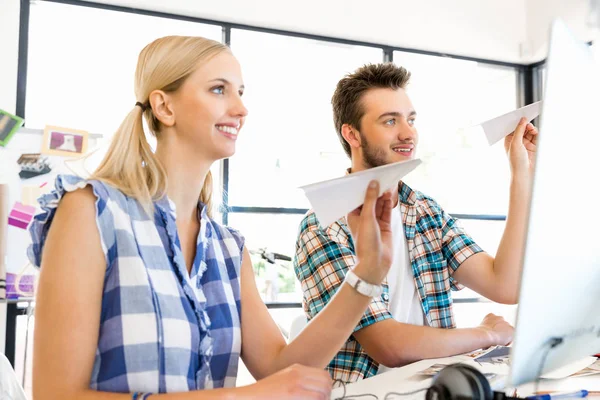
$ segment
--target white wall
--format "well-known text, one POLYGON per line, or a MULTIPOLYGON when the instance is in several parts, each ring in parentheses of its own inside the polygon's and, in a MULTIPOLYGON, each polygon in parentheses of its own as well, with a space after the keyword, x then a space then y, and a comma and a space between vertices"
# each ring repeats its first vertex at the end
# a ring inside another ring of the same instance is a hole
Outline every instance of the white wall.
POLYGON ((520 63, 520 43, 525 40, 525 9, 524 0, 430 0, 426 1, 404 0, 381 0, 375 1, 353 0, 306 0, 299 2, 272 0, 256 0, 250 1, 230 0, 208 1, 186 0, 172 0, 168 2, 161 0, 95 0, 102 3, 128 6, 266 27, 408 47, 520 63))
POLYGON ((523 61, 526 63, 536 62, 545 58, 547 54, 549 30, 550 25, 553 19, 557 17, 562 18, 578 37, 581 40, 589 41, 594 39, 595 32, 586 24, 590 9, 589 6, 590 0, 525 0, 527 20, 526 32, 527 38, 526 46, 523 56, 523 61))
POLYGON ((161 0, 94 0, 101 3, 127 6, 279 29, 366 41, 509 62, 528 64, 545 58, 547 51, 546 45, 550 23, 556 17, 562 17, 581 40, 593 40, 592 32, 586 25, 586 19, 589 9, 589 0, 431 0, 427 1, 401 0, 380 0, 369 2, 362 0, 308 0, 292 3, 287 1, 269 0, 242 1, 236 0, 205 1, 187 0, 172 0, 168 3, 161 0))

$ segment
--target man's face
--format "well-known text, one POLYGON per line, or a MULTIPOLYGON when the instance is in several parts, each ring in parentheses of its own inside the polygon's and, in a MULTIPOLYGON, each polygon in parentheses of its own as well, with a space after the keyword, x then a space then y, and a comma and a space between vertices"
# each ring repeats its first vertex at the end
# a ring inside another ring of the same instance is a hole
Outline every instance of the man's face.
POLYGON ((412 104, 404 89, 395 90, 391 89, 378 88, 370 90, 363 95, 362 104, 365 113, 362 119, 359 133, 360 141, 360 147, 356 153, 365 167, 369 168, 412 159, 415 153, 418 140, 418 135, 415 126, 416 113, 412 104))

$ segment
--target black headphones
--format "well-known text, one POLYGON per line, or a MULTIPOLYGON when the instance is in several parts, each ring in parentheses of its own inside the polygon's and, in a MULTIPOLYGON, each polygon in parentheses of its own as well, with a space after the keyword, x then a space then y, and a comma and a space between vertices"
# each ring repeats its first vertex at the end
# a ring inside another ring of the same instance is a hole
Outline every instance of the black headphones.
POLYGON ((430 387, 426 393, 426 400, 464 400, 468 399, 479 400, 484 400, 515 399, 517 398, 506 396, 504 393, 492 391, 491 387, 486 377, 474 367, 464 364, 453 364, 445 367, 435 376, 430 387))

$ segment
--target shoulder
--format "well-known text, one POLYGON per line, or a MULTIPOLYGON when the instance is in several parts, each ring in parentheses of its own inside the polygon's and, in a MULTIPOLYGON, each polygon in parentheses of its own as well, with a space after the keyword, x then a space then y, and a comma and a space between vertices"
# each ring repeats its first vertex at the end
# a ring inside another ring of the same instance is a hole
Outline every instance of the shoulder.
POLYGON ((416 203, 423 213, 428 215, 434 217, 442 216, 445 212, 441 205, 432 197, 419 191, 415 191, 416 197, 416 203))
POLYGON ((112 223, 112 217, 107 210, 107 205, 110 199, 124 197, 123 193, 112 187, 102 182, 93 180, 86 180, 80 177, 72 175, 58 175, 55 181, 54 189, 40 197, 38 201, 41 211, 36 214, 29 228, 32 244, 28 250, 28 255, 33 264, 37 266, 41 266, 41 255, 51 226, 57 221, 67 232, 74 231, 82 235, 95 234, 96 226, 108 228, 101 231, 101 238, 103 242, 109 242, 112 223))
POLYGON ((307 246, 310 248, 314 247, 318 244, 319 248, 324 243, 346 246, 350 246, 351 240, 350 234, 344 217, 328 226, 322 226, 313 210, 309 210, 302 220, 299 227, 298 238, 296 245, 297 247, 307 246))
POLYGON ((299 234, 301 235, 305 232, 311 232, 322 231, 321 227, 317 218, 313 210, 309 210, 304 216, 300 223, 299 228, 299 234))
POLYGON ((235 249, 241 253, 243 250, 245 239, 240 231, 231 227, 223 225, 211 218, 209 218, 209 223, 216 238, 220 242, 230 249, 235 249))
POLYGON ((38 201, 41 208, 46 211, 50 211, 64 204, 70 206, 77 205, 78 200, 82 202, 82 205, 96 204, 101 212, 109 201, 125 204, 127 196, 117 188, 106 182, 98 180, 89 180, 73 175, 58 175, 55 181, 55 187, 51 192, 40 197, 38 201))
POLYGON ((346 234, 346 226, 345 218, 342 218, 328 226, 322 226, 313 210, 309 210, 305 215, 300 224, 299 229, 299 237, 306 233, 318 234, 329 238, 333 240, 336 237, 341 234, 346 234))

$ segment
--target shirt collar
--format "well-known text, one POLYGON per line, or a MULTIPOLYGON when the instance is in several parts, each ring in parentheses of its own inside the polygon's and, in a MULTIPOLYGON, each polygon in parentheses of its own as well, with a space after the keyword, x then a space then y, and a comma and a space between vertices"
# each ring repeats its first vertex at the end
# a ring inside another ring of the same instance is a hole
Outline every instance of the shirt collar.
MULTIPOLYGON (((166 195, 161 198, 155 202, 155 206, 157 207, 167 214, 170 214, 175 220, 177 214, 176 210, 176 206, 174 202, 166 195)), ((204 203, 198 200, 198 220, 200 221, 204 220, 208 220, 208 215, 207 208, 204 203)))

